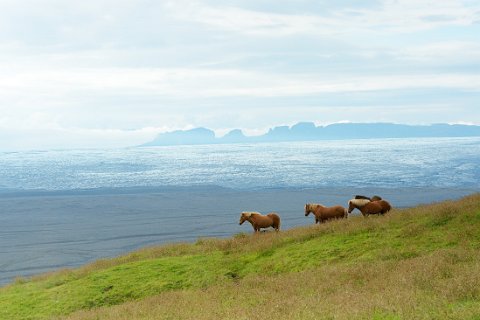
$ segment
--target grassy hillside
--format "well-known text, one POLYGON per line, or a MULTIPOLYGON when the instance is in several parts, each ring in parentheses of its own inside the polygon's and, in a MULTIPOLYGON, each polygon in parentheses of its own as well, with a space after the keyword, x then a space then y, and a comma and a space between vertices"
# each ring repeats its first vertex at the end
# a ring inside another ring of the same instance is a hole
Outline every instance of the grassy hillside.
POLYGON ((0 290, 0 319, 46 319, 55 317, 70 319, 257 319, 266 317, 281 319, 413 319, 480 319, 480 193, 459 200, 402 210, 396 210, 383 217, 353 217, 347 220, 330 222, 323 225, 255 235, 240 234, 230 239, 202 239, 193 244, 179 244, 145 249, 114 259, 102 260, 79 269, 63 271, 26 280, 19 279, 15 283, 0 290))

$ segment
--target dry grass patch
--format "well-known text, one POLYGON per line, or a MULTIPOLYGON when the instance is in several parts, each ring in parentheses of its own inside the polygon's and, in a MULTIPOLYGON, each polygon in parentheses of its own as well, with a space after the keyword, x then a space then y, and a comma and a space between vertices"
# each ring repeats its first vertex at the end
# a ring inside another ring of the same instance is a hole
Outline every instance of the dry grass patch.
POLYGON ((372 319, 376 317, 382 319, 471 319, 480 314, 480 274, 471 270, 480 270, 480 256, 478 251, 457 249, 455 250, 441 250, 431 255, 409 259, 400 262, 388 261, 377 263, 362 263, 354 265, 328 265, 301 272, 273 276, 253 275, 234 283, 226 283, 199 290, 182 290, 164 293, 158 296, 109 308, 102 308, 89 311, 81 311, 63 319, 77 320, 100 319, 264 319, 265 317, 279 319, 372 319))

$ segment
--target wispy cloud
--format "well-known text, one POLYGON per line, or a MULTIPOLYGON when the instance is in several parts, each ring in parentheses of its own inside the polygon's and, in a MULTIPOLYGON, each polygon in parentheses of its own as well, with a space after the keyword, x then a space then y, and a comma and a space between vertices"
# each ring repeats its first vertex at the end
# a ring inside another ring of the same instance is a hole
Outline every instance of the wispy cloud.
POLYGON ((24 1, 0 0, 0 148, 7 143, 24 147, 39 145, 42 136, 48 146, 61 145, 70 139, 79 147, 98 141, 99 145, 129 145, 158 131, 207 126, 222 133, 239 126, 255 134, 275 125, 307 120, 320 122, 357 121, 386 121, 412 123, 480 121, 478 106, 480 98, 480 47, 477 40, 480 29, 480 2, 458 0, 318 1, 190 0, 153 1, 145 0, 89 0, 73 2, 60 0, 24 1))
POLYGON ((340 8, 332 12, 312 14, 283 14, 250 10, 229 6, 213 6, 198 2, 185 1, 171 2, 168 7, 175 13, 177 18, 209 25, 224 31, 232 31, 251 35, 268 36, 281 36, 297 34, 310 34, 334 37, 343 34, 358 34, 363 32, 390 33, 415 32, 415 31, 451 25, 470 25, 479 19, 480 4, 468 5, 462 2, 450 0, 444 1, 439 5, 438 1, 424 0, 417 1, 409 0, 394 1, 388 0, 381 2, 378 7, 365 9, 352 7, 340 8))
POLYGON ((409 47, 398 49, 394 54, 397 58, 415 61, 420 61, 423 63, 437 63, 441 62, 450 64, 459 62, 459 57, 461 57, 461 62, 465 63, 466 61, 477 62, 480 60, 480 43, 471 41, 444 41, 442 42, 433 42, 416 46, 409 47))
POLYGON ((305 95, 319 93, 339 93, 365 91, 376 91, 397 89, 452 88, 475 91, 480 91, 480 74, 460 74, 452 73, 430 74, 359 75, 318 75, 307 73, 293 74, 282 76, 272 73, 227 69, 166 69, 114 68, 90 69, 82 68, 51 71, 42 69, 34 70, 26 70, 12 74, 6 73, 0 75, 0 93, 3 98, 16 98, 23 100, 23 93, 28 92, 30 96, 38 98, 40 103, 42 99, 50 100, 56 98, 60 99, 69 95, 96 94, 100 95, 116 94, 120 96, 131 95, 147 95, 171 97, 180 99, 187 98, 196 98, 241 96, 260 97, 305 95))

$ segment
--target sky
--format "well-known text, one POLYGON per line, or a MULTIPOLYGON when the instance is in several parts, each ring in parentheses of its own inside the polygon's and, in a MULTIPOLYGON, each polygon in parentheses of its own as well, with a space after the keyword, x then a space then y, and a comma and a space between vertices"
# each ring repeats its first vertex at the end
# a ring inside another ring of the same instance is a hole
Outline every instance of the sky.
POLYGON ((161 132, 198 127, 208 127, 220 136, 235 128, 242 128, 247 135, 261 134, 273 126, 294 124, 301 121, 311 121, 319 125, 341 122, 387 122, 411 124, 450 123, 480 124, 480 1, 432 0, 337 1, 307 0, 197 0, 154 1, 150 0, 0 0, 0 150, 60 148, 88 148, 132 146, 148 141, 161 132))

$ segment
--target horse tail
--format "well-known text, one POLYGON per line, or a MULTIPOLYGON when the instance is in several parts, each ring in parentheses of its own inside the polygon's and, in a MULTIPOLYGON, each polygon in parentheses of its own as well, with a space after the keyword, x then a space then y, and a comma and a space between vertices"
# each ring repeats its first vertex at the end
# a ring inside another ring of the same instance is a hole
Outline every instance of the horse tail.
POLYGON ((385 204, 386 212, 390 211, 392 208, 392 207, 389 202, 388 202, 384 200, 385 204))
POLYGON ((280 218, 277 214, 272 212, 272 213, 267 214, 272 220, 273 222, 272 227, 277 231, 279 231, 281 222, 280 218))

